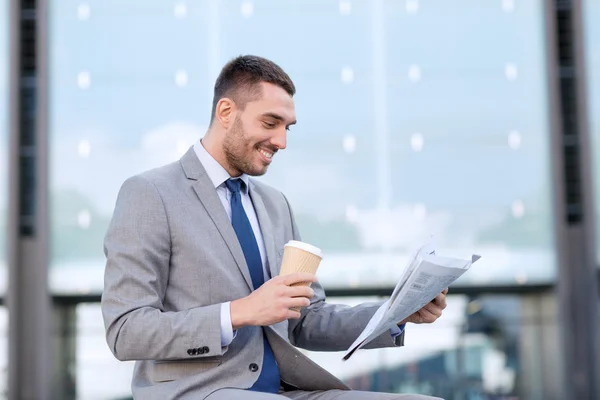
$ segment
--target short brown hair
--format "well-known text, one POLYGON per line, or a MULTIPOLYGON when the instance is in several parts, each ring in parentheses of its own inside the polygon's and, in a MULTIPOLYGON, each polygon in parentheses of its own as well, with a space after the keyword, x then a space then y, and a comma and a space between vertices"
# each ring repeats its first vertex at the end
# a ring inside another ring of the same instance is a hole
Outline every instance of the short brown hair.
POLYGON ((261 89, 259 85, 262 82, 270 83, 278 86, 285 90, 290 96, 294 96, 296 90, 293 82, 286 72, 276 64, 269 60, 258 56, 248 55, 236 57, 227 63, 221 71, 215 83, 211 117, 211 124, 215 116, 216 108, 217 104, 222 98, 227 97, 235 101, 236 105, 243 110, 247 102, 260 98, 261 94, 261 89))

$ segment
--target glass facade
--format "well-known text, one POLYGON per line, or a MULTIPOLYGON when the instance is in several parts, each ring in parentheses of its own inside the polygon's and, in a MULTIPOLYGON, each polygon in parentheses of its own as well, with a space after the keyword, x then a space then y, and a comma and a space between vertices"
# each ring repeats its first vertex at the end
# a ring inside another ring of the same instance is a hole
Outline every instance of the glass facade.
MULTIPOLYGON (((274 60, 288 72, 297 85, 296 108, 298 123, 288 135, 288 149, 279 153, 264 180, 284 192, 292 202, 303 239, 324 249, 325 257, 318 275, 326 288, 389 287, 396 282, 412 249, 434 234, 441 254, 467 257, 473 252, 484 256, 461 280, 462 285, 522 285, 552 282, 555 276, 555 250, 553 246, 543 7, 542 0, 480 2, 465 0, 451 3, 389 0, 232 1, 225 4, 218 0, 182 1, 144 0, 50 1, 50 121, 49 134, 51 235, 50 288, 55 293, 101 293, 104 263, 102 243, 120 184, 131 175, 177 160, 206 131, 210 118, 212 87, 222 65, 238 54, 257 54, 274 60)), ((356 388, 446 395, 468 389, 462 398, 479 399, 486 395, 511 396, 518 392, 519 357, 515 342, 521 325, 538 322, 517 320, 518 299, 488 299, 485 310, 492 310, 480 331, 468 331, 477 304, 467 297, 454 296, 443 320, 431 326, 409 327, 407 348, 358 353, 349 363, 341 363, 339 354, 311 353, 311 357, 356 388)), ((132 364, 116 362, 107 348, 98 305, 83 305, 78 307, 77 388, 80 398, 119 398, 129 393, 132 364)))
MULTIPOLYGON (((532 383, 522 364, 540 362, 540 355, 535 345, 556 328, 556 319, 524 314, 522 300, 517 296, 486 296, 472 297, 452 295, 448 299, 448 307, 442 319, 430 326, 409 325, 406 338, 406 346, 401 349, 388 349, 359 351, 347 362, 342 361, 343 353, 306 352, 311 358, 355 389, 404 393, 419 393, 439 396, 443 398, 476 400, 491 399, 541 398, 539 394, 543 382, 532 383), (528 394, 524 392, 523 387, 530 387, 528 394)), ((77 387, 78 399, 120 399, 130 395, 130 382, 134 362, 118 362, 110 353, 104 339, 100 308, 96 305, 79 305, 77 312, 78 321, 77 364, 77 387)), ((352 305, 364 301, 373 301, 377 298, 333 298, 329 301, 352 305)))
POLYGON ((333 371, 354 389, 398 393, 421 393, 449 399, 500 399, 519 398, 519 384, 518 379, 521 332, 531 324, 537 325, 538 321, 526 320, 519 324, 520 302, 517 297, 493 297, 469 298, 465 296, 449 296, 448 313, 435 324, 428 326, 411 325, 406 335, 406 346, 400 350, 386 349, 358 352, 354 360, 343 362, 337 353, 315 353, 311 356, 320 364, 333 371))
POLYGON ((264 180, 283 191, 292 202, 303 237, 326 251, 321 278, 328 287, 389 286, 395 282, 410 250, 434 234, 441 252, 452 255, 484 254, 479 266, 461 280, 463 284, 519 284, 551 282, 555 274, 555 256, 552 242, 544 52, 542 1, 431 4, 414 1, 311 1, 305 2, 241 1, 225 8, 218 0, 194 2, 130 1, 51 2, 50 58, 51 228, 51 287, 54 292, 100 292, 104 259, 101 244, 120 184, 131 175, 175 160, 203 135, 210 120, 211 87, 223 63, 241 53, 258 54, 274 60, 290 73, 297 86, 296 106, 299 124, 290 131, 287 149, 279 155, 264 180), (477 20, 484 28, 475 36, 468 27, 477 20), (289 26, 311 26, 310 30, 290 30, 289 26))

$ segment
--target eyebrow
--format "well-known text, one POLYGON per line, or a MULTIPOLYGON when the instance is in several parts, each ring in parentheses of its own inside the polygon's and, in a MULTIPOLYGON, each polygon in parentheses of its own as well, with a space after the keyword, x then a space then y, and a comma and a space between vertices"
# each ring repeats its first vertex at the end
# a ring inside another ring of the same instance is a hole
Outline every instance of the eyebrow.
MULTIPOLYGON (((262 113, 262 117, 269 117, 279 121, 285 121, 285 118, 280 115, 277 114, 272 112, 262 113)), ((293 125, 296 124, 297 121, 295 119, 294 121, 288 124, 287 126, 293 125)))

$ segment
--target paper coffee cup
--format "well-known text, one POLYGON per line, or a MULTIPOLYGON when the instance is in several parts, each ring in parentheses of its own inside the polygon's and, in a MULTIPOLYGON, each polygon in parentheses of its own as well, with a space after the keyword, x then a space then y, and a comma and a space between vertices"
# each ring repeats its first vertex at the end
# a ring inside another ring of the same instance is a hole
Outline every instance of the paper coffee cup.
MULTIPOLYGON (((322 253, 320 249, 310 244, 293 240, 287 243, 284 247, 283 259, 280 271, 280 276, 288 275, 293 273, 304 272, 316 274, 318 268, 322 259, 322 253)), ((298 283, 291 286, 309 286, 311 282, 300 282, 298 283)), ((291 308, 298 312, 300 308, 291 308)))

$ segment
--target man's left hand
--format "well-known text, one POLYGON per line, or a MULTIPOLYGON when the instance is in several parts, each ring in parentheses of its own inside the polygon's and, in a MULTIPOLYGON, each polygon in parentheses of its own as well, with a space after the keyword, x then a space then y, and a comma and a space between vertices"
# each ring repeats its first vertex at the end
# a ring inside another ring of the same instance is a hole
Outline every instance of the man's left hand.
POLYGON ((448 293, 448 289, 445 289, 434 299, 426 305, 421 309, 410 316, 400 323, 399 325, 409 322, 417 324, 432 323, 436 321, 441 316, 443 311, 446 307, 446 294, 448 293))

